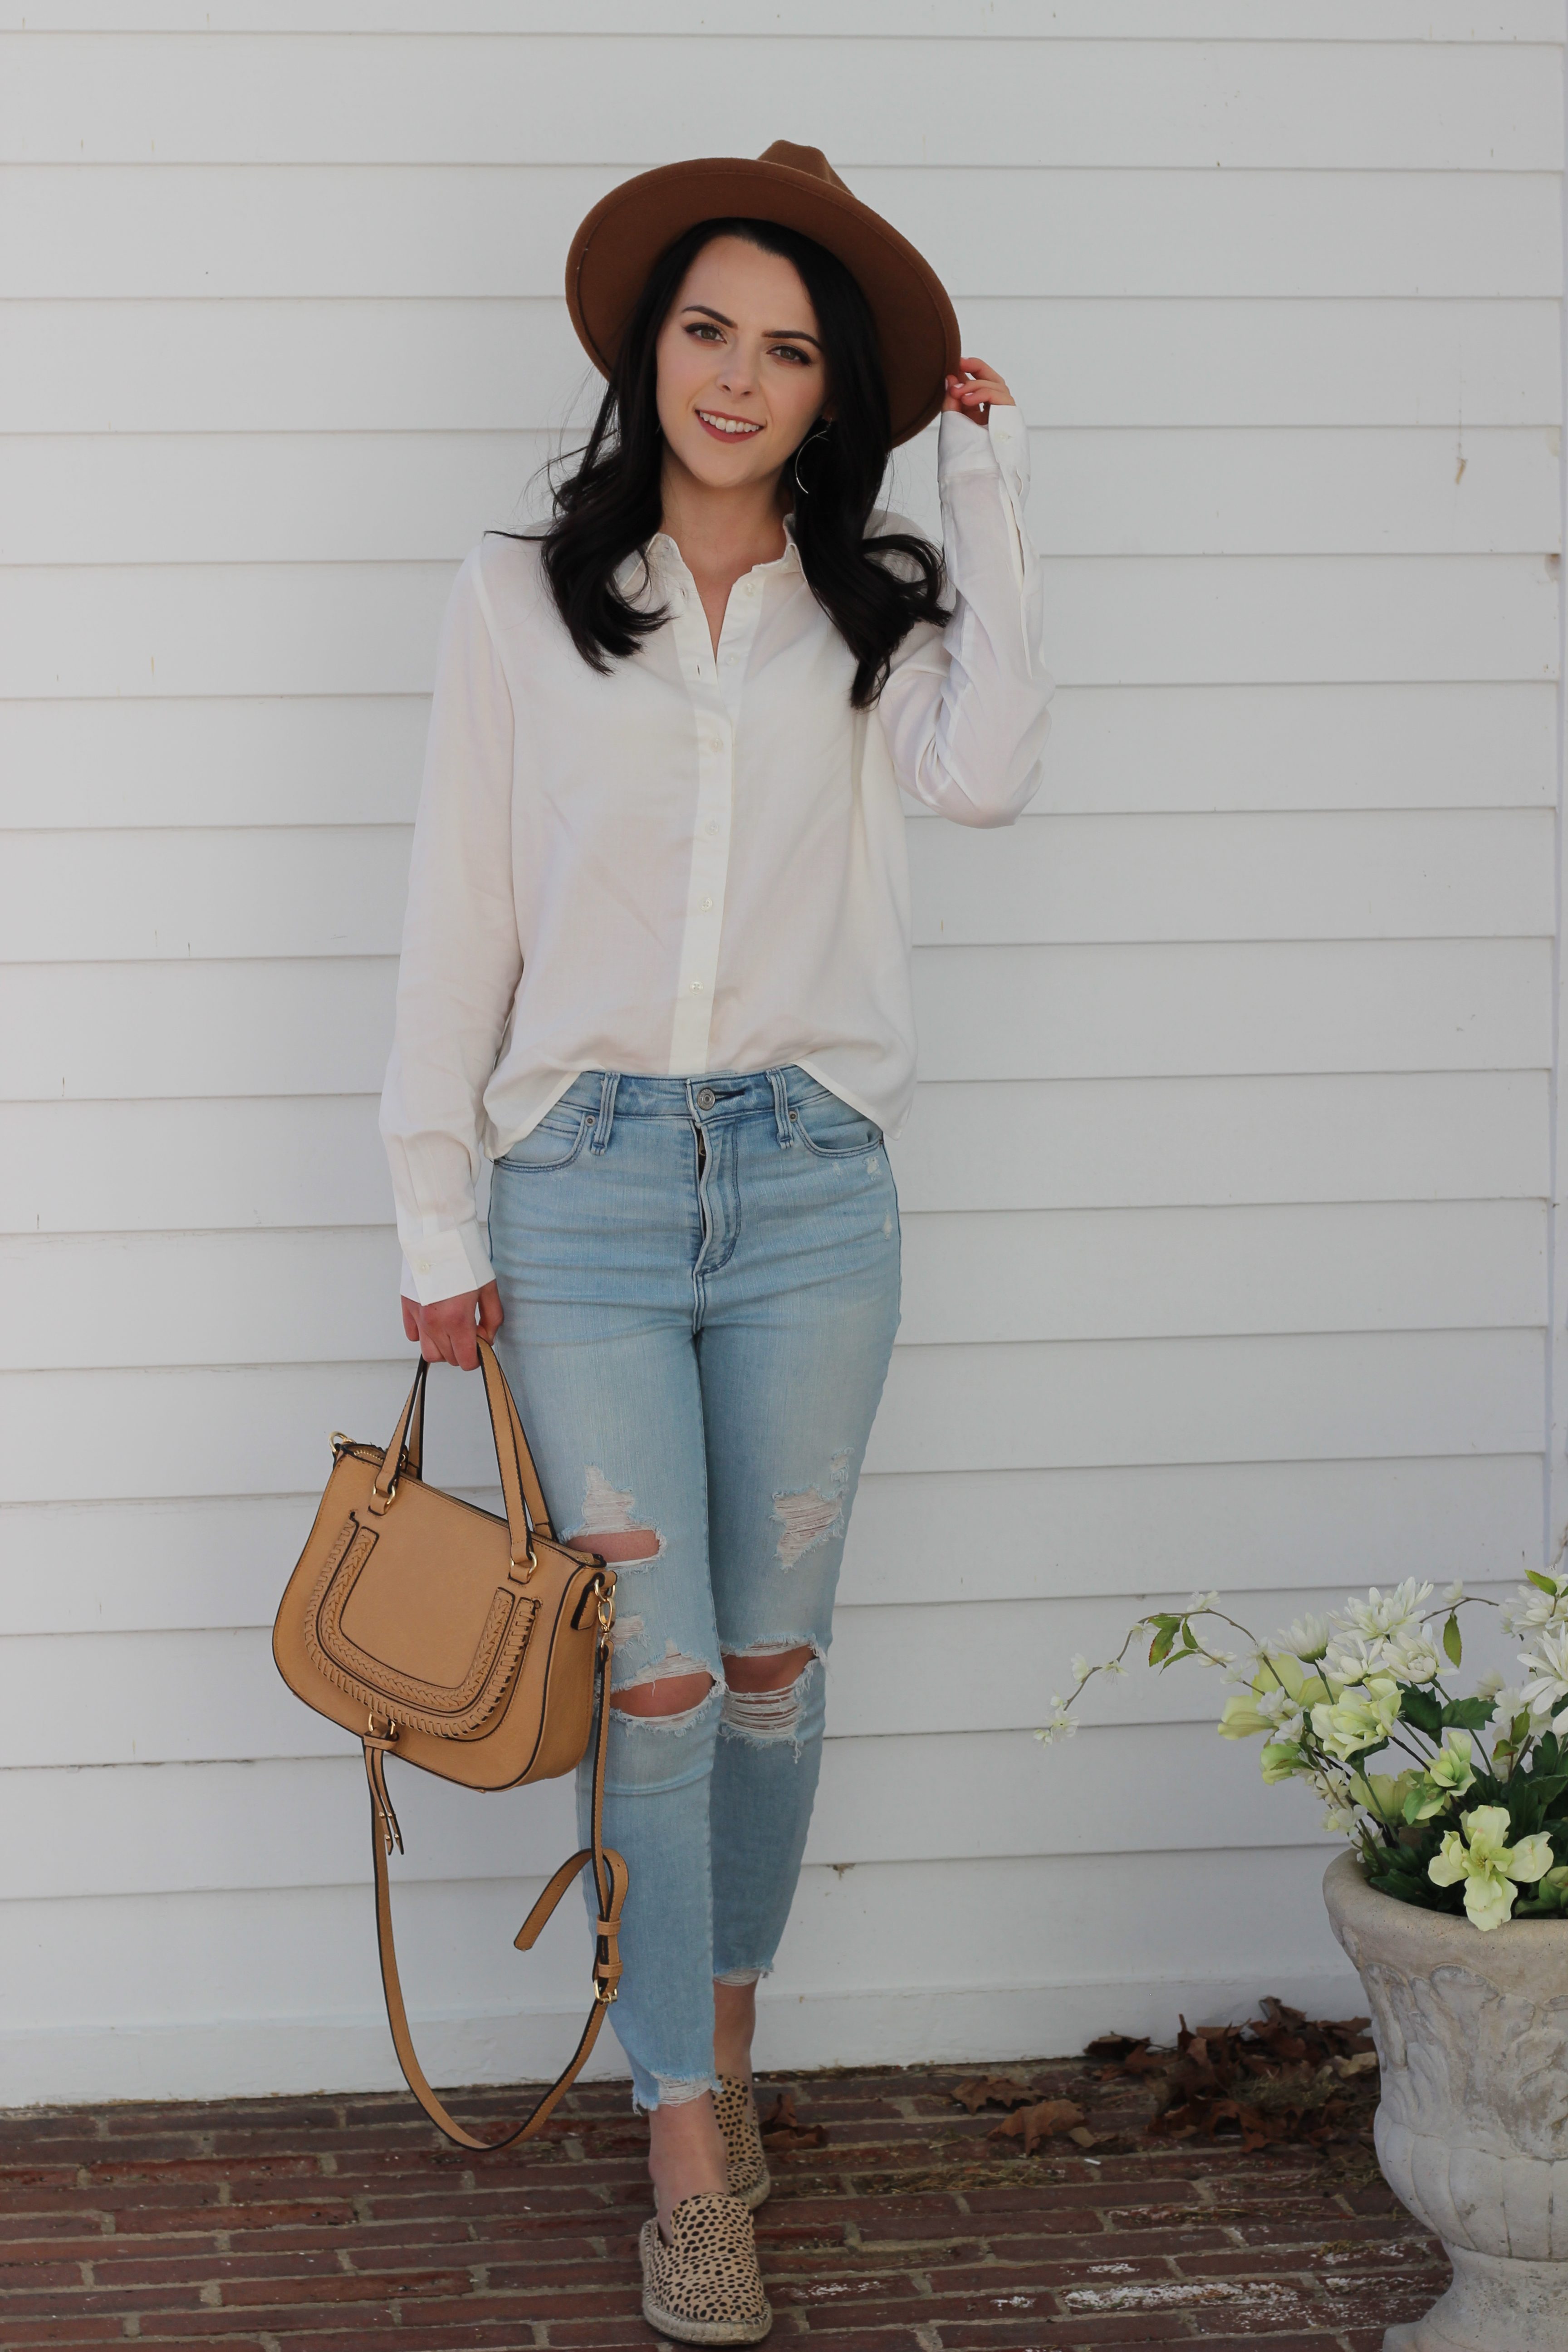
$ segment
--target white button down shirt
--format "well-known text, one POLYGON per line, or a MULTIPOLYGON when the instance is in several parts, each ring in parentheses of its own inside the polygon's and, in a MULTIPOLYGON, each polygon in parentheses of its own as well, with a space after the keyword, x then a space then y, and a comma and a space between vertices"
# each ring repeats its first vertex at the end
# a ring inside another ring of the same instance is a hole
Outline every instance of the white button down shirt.
MULTIPOLYGON (((987 429, 952 413, 940 425, 939 475, 952 619, 910 633, 874 710, 850 709, 854 658, 807 586, 795 543, 734 584, 716 654, 698 591, 674 541, 662 533, 622 573, 627 596, 666 607, 668 624, 604 677, 581 660, 552 605, 536 545, 492 535, 468 555, 452 589, 441 638, 398 981, 395 1036, 380 1111, 405 1256, 404 1289, 427 1305, 492 1278, 474 1206, 482 1153, 498 1159, 540 1119, 584 1068, 677 1076, 799 1065, 894 1136, 906 1121, 915 1078, 909 889, 900 787, 943 815, 974 826, 1011 824, 1036 792, 1053 686, 1044 662, 1042 581, 1024 525, 1028 441, 1016 408, 995 406, 987 429)), ((889 515, 871 529, 911 527, 889 515)))

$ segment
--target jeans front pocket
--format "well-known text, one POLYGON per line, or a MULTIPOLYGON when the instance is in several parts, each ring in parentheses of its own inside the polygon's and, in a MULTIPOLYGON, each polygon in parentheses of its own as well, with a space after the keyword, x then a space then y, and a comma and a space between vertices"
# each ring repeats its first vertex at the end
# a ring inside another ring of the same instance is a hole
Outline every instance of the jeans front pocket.
POLYGON ((811 1153, 823 1159, 853 1158, 879 1150, 882 1142, 882 1130, 855 1108, 824 1087, 792 1106, 789 1118, 795 1135, 811 1153))
POLYGON ((498 1171, 522 1173, 552 1172, 568 1168, 578 1157, 595 1122, 590 1115, 582 1112, 552 1110, 524 1137, 519 1139, 494 1165, 498 1171))

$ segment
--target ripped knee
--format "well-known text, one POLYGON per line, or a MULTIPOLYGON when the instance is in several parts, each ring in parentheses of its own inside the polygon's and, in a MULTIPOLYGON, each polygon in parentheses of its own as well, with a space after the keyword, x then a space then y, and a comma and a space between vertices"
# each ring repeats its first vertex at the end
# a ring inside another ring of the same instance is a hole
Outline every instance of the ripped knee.
POLYGON ((666 1717, 690 1713, 700 1706, 713 1687, 713 1676, 702 1673, 666 1676, 635 1682, 612 1693, 612 1707, 625 1714, 644 1718, 666 1717))
POLYGON ((806 1732, 802 1728, 808 1699, 820 1699, 820 1686, 813 1690, 813 1669, 821 1670, 823 1654, 815 1644, 800 1643, 784 1649, 765 1648, 724 1655, 725 1690, 720 1728, 731 1737, 758 1746, 785 1743, 799 1756, 806 1732))
POLYGON ((702 1660, 679 1652, 673 1642, 668 1642, 664 1657, 611 1692, 611 1706, 626 1715, 647 1720, 668 1721, 696 1714, 715 1688, 716 1676, 702 1660))
POLYGON ((726 1683, 731 1693, 764 1692, 781 1689, 799 1680, 816 1654, 808 1643, 782 1651, 725 1654, 723 1662, 726 1683))

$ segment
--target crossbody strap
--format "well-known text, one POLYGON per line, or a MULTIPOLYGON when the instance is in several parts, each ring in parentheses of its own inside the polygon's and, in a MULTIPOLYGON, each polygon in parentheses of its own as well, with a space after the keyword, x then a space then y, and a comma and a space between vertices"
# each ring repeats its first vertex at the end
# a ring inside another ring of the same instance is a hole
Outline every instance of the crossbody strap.
POLYGON ((619 1853, 602 1844, 602 1813, 608 1729, 612 1633, 603 1625, 595 1660, 597 1683, 591 1811, 591 1843, 561 1865, 542 1891, 515 1938, 515 1948, 529 1950, 571 1884, 586 1865, 593 1865, 597 1908, 592 2005, 580 2039, 567 2065, 524 2121, 498 2137, 485 2140, 470 2133, 450 2115, 426 2080, 414 2046, 398 1976, 387 1860, 395 1843, 402 1851, 402 1836, 385 1788, 384 1761, 393 1741, 367 1734, 363 1741, 371 1802, 378 1946, 387 2015, 400 2066, 411 2091, 437 2128, 452 2142, 472 2150, 500 2149, 537 2134, 576 2078, 595 2044, 608 2006, 616 1999, 622 1969, 618 1948, 619 1922, 628 1881, 627 1866, 619 1853))

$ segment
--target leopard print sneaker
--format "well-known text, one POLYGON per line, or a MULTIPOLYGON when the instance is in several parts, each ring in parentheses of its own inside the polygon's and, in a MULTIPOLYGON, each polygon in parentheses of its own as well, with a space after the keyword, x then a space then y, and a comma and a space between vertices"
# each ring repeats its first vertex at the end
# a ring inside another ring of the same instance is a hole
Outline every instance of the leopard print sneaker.
POLYGON ((694 2345, 750 2345, 760 2341, 770 2330, 773 2316, 763 2290, 750 2212, 737 2198, 700 2192, 683 2200, 673 2208, 670 2242, 664 2242, 656 2215, 643 2226, 639 2242, 643 2276, 643 2315, 647 2324, 661 2336, 694 2345))
POLYGON ((742 2079, 720 2074, 720 2088, 714 2098, 715 2110, 724 2143, 729 2194, 752 2210, 769 2196, 771 2184, 752 2090, 742 2079))

